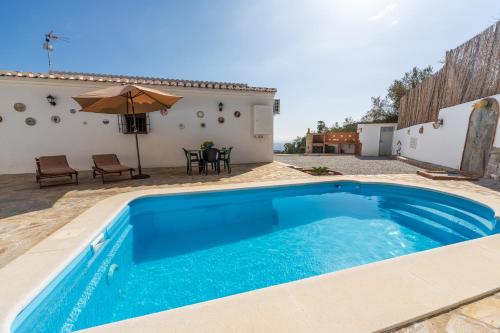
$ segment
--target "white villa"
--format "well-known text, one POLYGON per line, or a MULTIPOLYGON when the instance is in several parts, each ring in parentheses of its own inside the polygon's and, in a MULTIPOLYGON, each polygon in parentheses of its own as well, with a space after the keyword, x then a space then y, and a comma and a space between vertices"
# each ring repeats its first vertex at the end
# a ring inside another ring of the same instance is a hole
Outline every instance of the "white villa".
POLYGON ((130 83, 148 86, 184 97, 167 112, 154 112, 145 116, 139 123, 141 152, 143 167, 185 166, 185 157, 181 148, 196 149, 205 141, 213 141, 216 147, 233 147, 232 163, 269 162, 273 160, 273 114, 279 112, 274 99, 277 89, 251 86, 246 84, 168 79, 64 72, 41 73, 8 71, 0 71, 0 150, 2 154, 0 161, 0 174, 30 173, 35 171, 35 157, 50 155, 66 155, 71 166, 79 170, 91 169, 91 154, 116 153, 124 164, 136 167, 136 155, 133 135, 127 135, 127 117, 123 116, 78 112, 79 108, 72 96, 109 86, 130 83))

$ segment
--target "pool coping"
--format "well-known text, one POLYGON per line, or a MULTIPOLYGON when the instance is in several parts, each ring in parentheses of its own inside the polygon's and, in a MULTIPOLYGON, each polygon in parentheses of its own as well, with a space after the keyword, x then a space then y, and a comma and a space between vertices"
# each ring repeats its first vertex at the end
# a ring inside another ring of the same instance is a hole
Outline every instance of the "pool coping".
MULTIPOLYGON (((324 332, 338 331, 345 332, 374 332, 395 328, 440 312, 500 290, 500 270, 494 268, 500 264, 500 234, 377 262, 352 268, 179 308, 147 315, 87 329, 81 332, 118 332, 155 331, 167 327, 171 332, 200 331, 232 331, 247 332, 251 331, 324 332)), ((142 190, 119 194, 105 199, 86 211, 0 270, 0 331, 9 332, 16 316, 105 229, 115 215, 121 211, 129 202, 140 197, 269 187, 282 185, 295 185, 345 181, 401 185, 433 190, 464 197, 485 204, 494 210, 496 217, 500 217, 500 199, 476 192, 408 181, 349 176, 326 176, 316 178, 231 184, 224 184, 142 190)))

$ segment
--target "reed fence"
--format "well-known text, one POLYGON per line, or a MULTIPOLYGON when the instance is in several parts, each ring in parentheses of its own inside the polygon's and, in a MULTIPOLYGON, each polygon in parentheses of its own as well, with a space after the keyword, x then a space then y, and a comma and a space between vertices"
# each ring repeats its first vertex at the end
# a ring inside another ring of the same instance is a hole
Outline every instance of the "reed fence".
POLYGON ((446 52, 446 56, 444 66, 432 76, 428 78, 411 90, 401 99, 398 123, 398 128, 403 128, 418 124, 437 120, 438 113, 440 109, 464 103, 481 98, 494 95, 500 93, 500 21, 456 48, 446 52))

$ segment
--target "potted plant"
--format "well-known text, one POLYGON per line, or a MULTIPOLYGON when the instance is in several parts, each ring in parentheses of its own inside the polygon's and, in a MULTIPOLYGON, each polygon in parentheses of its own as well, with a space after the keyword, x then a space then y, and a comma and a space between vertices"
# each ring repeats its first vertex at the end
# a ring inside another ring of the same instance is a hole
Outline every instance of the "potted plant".
POLYGON ((201 144, 200 148, 203 150, 208 149, 213 147, 214 145, 213 141, 205 141, 201 144))

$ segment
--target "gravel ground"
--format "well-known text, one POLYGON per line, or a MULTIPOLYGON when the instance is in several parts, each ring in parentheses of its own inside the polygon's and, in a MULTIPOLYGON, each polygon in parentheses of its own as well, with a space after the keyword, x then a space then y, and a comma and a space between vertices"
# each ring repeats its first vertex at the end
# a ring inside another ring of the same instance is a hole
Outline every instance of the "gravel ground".
POLYGON ((331 169, 342 173, 346 175, 364 175, 387 174, 414 174, 419 168, 394 159, 381 158, 377 157, 362 157, 350 155, 316 156, 292 155, 276 154, 273 160, 280 162, 303 168, 309 168, 317 166, 325 166, 331 169))

